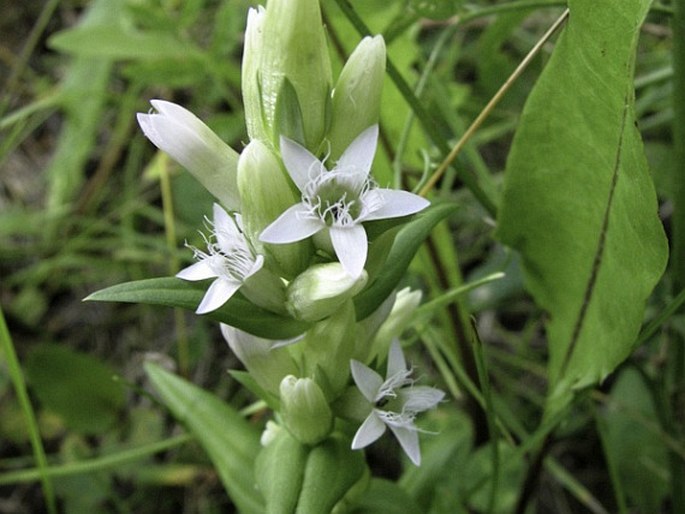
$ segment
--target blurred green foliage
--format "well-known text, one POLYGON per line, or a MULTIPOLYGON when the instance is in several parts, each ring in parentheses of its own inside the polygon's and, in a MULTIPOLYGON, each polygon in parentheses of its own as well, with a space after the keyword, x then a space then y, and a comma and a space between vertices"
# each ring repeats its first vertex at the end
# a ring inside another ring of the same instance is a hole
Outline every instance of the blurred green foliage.
MULTIPOLYGON (((158 398, 144 372, 144 363, 154 362, 156 380, 174 380, 162 369, 175 369, 193 383, 226 399, 233 414, 247 407, 236 426, 263 427, 263 409, 225 370, 238 366, 212 322, 168 309, 137 305, 81 303, 88 294, 111 284, 173 274, 192 256, 182 245, 199 241, 197 230, 211 210, 211 197, 174 163, 156 153, 135 125, 135 112, 147 111, 151 97, 175 101, 193 111, 238 152, 247 141, 240 92, 242 34, 249 2, 245 0, 31 0, 3 5, 0 38, 0 299, 29 390, 50 465, 55 467, 55 492, 61 512, 232 512, 235 508, 221 486, 229 465, 213 464, 191 437, 177 438, 179 426, 168 417, 166 408, 184 410, 174 398, 158 398)), ((423 341, 411 357, 421 371, 439 378, 454 397, 424 425, 440 435, 424 437, 424 467, 404 467, 390 441, 367 451, 376 475, 370 490, 430 513, 511 511, 520 497, 527 463, 524 457, 544 406, 547 353, 541 312, 524 290, 518 258, 494 241, 492 219, 454 170, 472 175, 495 205, 499 204, 505 162, 524 105, 555 45, 549 42, 466 147, 436 189, 436 196, 459 203, 459 208, 421 250, 402 283, 423 288, 428 299, 495 271, 507 270, 507 278, 473 291, 463 307, 476 316, 501 431, 499 444, 487 443, 487 427, 473 419, 462 383, 444 370, 467 370, 444 349, 454 338, 456 312, 450 307, 438 311, 429 325, 419 324, 404 337, 423 341), (493 472, 495 449, 499 452, 499 470, 493 472)), ((540 512, 654 512, 668 505, 670 473, 666 454, 683 459, 685 446, 675 435, 671 399, 678 386, 666 375, 671 349, 685 333, 681 315, 664 320, 661 331, 632 353, 624 366, 597 391, 587 391, 564 422, 542 468, 539 489, 531 493, 540 512)), ((385 34, 389 57, 434 122, 434 130, 452 145, 534 44, 561 13, 564 1, 364 0, 351 3, 372 32, 385 34)), ((655 4, 640 34, 636 68, 636 116, 662 206, 662 218, 668 229, 674 172, 671 132, 670 7, 655 4)), ((387 77, 381 116, 382 137, 375 176, 380 185, 416 186, 445 156, 424 129, 392 80, 387 77)), ((27 432, 5 360, 0 358, 0 512, 41 512, 45 506, 27 432)), ((361 36, 333 0, 322 0, 335 73, 361 36)), ((649 301, 647 318, 656 317, 672 299, 668 275, 649 301)), ((359 512, 393 512, 370 493, 359 500, 359 512)), ((194 391, 188 383, 178 381, 180 393, 194 391)))

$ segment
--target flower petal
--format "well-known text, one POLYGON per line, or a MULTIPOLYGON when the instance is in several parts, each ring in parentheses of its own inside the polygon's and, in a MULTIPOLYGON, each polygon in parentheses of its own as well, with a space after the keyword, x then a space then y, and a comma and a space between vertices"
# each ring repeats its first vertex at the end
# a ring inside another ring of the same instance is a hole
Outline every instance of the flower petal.
POLYGON ((421 459, 418 435, 417 431, 415 429, 389 425, 390 428, 396 437, 405 453, 416 466, 420 466, 421 459))
POLYGON ((325 226, 324 222, 317 218, 310 217, 306 207, 301 203, 292 206, 283 213, 274 221, 262 231, 259 237, 260 241, 267 243, 279 244, 288 243, 299 241, 304 239, 323 229, 325 226))
POLYGON ((332 226, 329 230, 331 241, 337 257, 347 273, 351 276, 355 278, 360 276, 364 268, 366 261, 368 249, 368 240, 365 230, 362 225, 351 225, 353 226, 340 227, 332 226))
POLYGON ((220 248, 225 252, 230 253, 236 246, 241 245, 243 237, 239 230, 233 218, 219 205, 214 202, 213 209, 213 217, 214 233, 220 248))
POLYGON ((196 311, 197 314, 204 314, 216 310, 228 301, 235 292, 239 289, 242 284, 241 282, 221 278, 214 281, 209 287, 196 311))
POLYGON ((301 192, 304 192, 307 183, 313 178, 319 175, 325 171, 323 163, 319 160, 305 148, 299 144, 285 137, 281 136, 280 141, 280 149, 282 158, 288 172, 293 181, 301 192))
POLYGON ((413 386, 413 387, 401 389, 398 394, 402 400, 403 408, 416 413, 425 411, 433 408, 444 399, 446 393, 434 387, 424 386, 413 386))
POLYGON ((407 369, 406 361, 400 343, 395 339, 392 343, 389 350, 387 368, 386 378, 390 378, 400 373, 404 373, 407 369))
POLYGON ((365 179, 369 174, 376 150, 378 135, 378 125, 372 125, 363 131, 352 142, 343 153, 336 165, 336 170, 349 173, 360 174, 365 179))
POLYGON ((364 221, 393 218, 413 214, 426 208, 431 203, 424 198, 412 193, 406 191, 380 188, 376 188, 367 192, 365 196, 372 195, 381 195, 382 201, 380 202, 369 199, 362 198, 362 202, 366 204, 376 204, 381 206, 364 216, 364 221))
POLYGON ((374 412, 371 412, 357 431, 353 439, 351 447, 354 450, 360 449, 365 447, 377 440, 386 430, 386 426, 378 417, 374 412))
POLYGON ((190 281, 198 281, 216 277, 216 273, 211 268, 207 260, 203 259, 185 268, 177 273, 175 277, 190 281))
POLYGON ((356 360, 351 360, 350 363, 351 372, 355 383, 357 387, 365 398, 371 403, 375 403, 377 394, 383 383, 382 377, 376 372, 360 362, 356 360))

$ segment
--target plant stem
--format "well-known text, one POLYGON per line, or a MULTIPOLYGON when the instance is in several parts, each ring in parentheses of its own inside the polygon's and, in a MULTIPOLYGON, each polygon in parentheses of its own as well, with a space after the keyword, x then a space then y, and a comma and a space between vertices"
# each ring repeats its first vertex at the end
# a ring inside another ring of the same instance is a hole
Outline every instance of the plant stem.
POLYGON ((40 434, 36 417, 29 398, 24 378, 4 316, 0 307, 0 349, 4 355, 7 363, 7 367, 14 387, 17 398, 24 415, 32 448, 38 469, 38 475, 41 481, 47 509, 50 514, 57 514, 57 509, 53 486, 48 473, 48 465, 40 434))
POLYGON ((569 10, 567 8, 530 51, 471 124, 440 165, 427 182, 419 192, 420 195, 426 196, 444 174, 446 170, 450 167, 458 155, 467 143, 480 127, 513 84, 523 72, 549 39, 565 21, 569 14, 569 10))
MULTIPOLYGON (((187 443, 195 439, 189 434, 182 434, 169 439, 144 445, 139 447, 95 458, 52 467, 46 470, 48 477, 60 477, 84 474, 110 469, 128 464, 187 443)), ((31 482, 39 479, 41 475, 41 469, 26 469, 4 473, 0 477, 0 485, 31 482)))
POLYGON ((475 325, 472 322, 472 340, 473 352, 478 374, 480 385, 485 402, 485 410, 492 455, 492 466, 491 489, 488 504, 487 513, 492 513, 495 507, 498 491, 500 468, 499 441, 499 433, 496 422, 496 415, 493 402, 490 385, 490 381, 483 349, 483 345, 477 332, 475 325))
MULTIPOLYGON (((179 267, 178 259, 176 253, 176 235, 173 204, 173 195, 168 168, 168 161, 165 157, 163 164, 160 167, 160 182, 164 219, 166 242, 170 256, 169 267, 171 274, 178 273, 179 267)), ((189 377, 189 345, 184 313, 181 308, 174 308, 174 317, 177 339, 179 371, 182 376, 189 377)))
MULTIPOLYGON (((685 0, 674 0, 673 5, 672 30, 673 34, 673 143, 673 154, 675 166, 673 176, 674 184, 673 239, 672 243, 671 270, 676 291, 685 288, 685 117, 685 0)), ((672 362, 673 382, 673 395, 671 403, 671 423, 672 434, 678 438, 683 438, 685 421, 682 417, 682 402, 685 397, 685 341, 683 337, 676 336, 672 362)), ((672 499, 672 512, 685 512, 685 462, 672 452, 670 458, 672 499)))

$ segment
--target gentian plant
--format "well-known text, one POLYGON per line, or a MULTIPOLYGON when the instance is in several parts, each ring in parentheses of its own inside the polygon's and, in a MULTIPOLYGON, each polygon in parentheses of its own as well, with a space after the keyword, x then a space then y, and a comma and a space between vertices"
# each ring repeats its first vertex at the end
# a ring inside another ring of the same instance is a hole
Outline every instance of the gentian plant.
MULTIPOLYGON (((240 381, 273 409, 273 418, 265 429, 257 459, 259 472, 298 478, 265 485, 256 478, 255 502, 270 512, 283 512, 284 501, 299 512, 311 503, 326 512, 366 491, 370 475, 361 450, 375 441, 389 426, 412 464, 420 465, 419 435, 423 432, 414 422, 418 414, 435 407, 445 398, 441 390, 413 383, 398 341, 389 344, 375 337, 399 325, 392 310, 396 297, 394 290, 421 238, 406 247, 406 258, 394 263, 385 260, 400 230, 424 234, 453 208, 429 209, 430 201, 411 192, 380 187, 371 175, 379 133, 378 121, 385 64, 385 47, 382 37, 364 38, 346 64, 336 85, 332 84, 329 58, 318 0, 271 0, 267 6, 249 10, 243 64, 243 92, 249 141, 239 156, 201 121, 181 106, 162 100, 151 100, 152 111, 137 116, 141 128, 150 141, 190 171, 216 198, 211 220, 205 220, 209 235, 203 235, 206 249, 191 247, 196 262, 181 270, 175 277, 196 284, 191 291, 203 291, 195 313, 215 315, 222 322, 221 333, 246 370, 240 381), (270 339, 239 320, 221 317, 231 310, 238 299, 247 311, 264 312, 270 339), (347 476, 337 487, 312 489, 307 481, 342 472, 347 476), (279 318, 300 322, 292 337, 280 338, 279 318), (388 378, 384 382, 372 368, 387 364, 388 378), (368 223, 386 219, 386 225, 368 232, 368 223), (345 110, 348 106, 358 114, 351 118, 345 110)), ((183 281, 171 286, 183 292, 183 281)))
MULTIPOLYGON (((163 401, 206 449, 236 507, 247 513, 420 512, 407 498, 406 490, 440 480, 442 451, 457 453, 450 440, 434 446, 430 468, 420 475, 422 438, 438 439, 440 412, 468 392, 471 421, 489 435, 492 473, 475 463, 470 468, 489 489, 488 512, 497 512, 499 477, 511 475, 524 484, 519 513, 524 511, 531 484, 499 457, 501 446, 512 450, 518 439, 540 443, 538 467, 542 466, 552 432, 584 388, 599 383, 631 353, 647 299, 665 267, 666 245, 634 121, 631 66, 638 22, 646 15, 648 1, 633 1, 616 23, 626 21, 609 53, 602 47, 578 57, 572 49, 605 29, 595 25, 595 12, 614 23, 613 13, 587 0, 571 0, 578 8, 549 65, 524 110, 512 147, 502 192, 485 191, 468 172, 459 176, 497 223, 496 238, 518 251, 526 287, 548 316, 546 326, 549 342, 548 392, 541 425, 531 437, 511 413, 493 402, 479 338, 458 297, 471 287, 462 285, 421 307, 421 291, 401 288, 409 264, 433 229, 459 207, 452 202, 427 200, 432 186, 454 158, 449 155, 420 193, 388 187, 374 175, 387 52, 382 36, 364 36, 335 79, 332 72, 319 0, 269 0, 268 4, 248 11, 241 81, 248 141, 238 153, 184 107, 162 100, 151 100, 152 111, 138 114, 139 126, 150 141, 189 171, 216 198, 211 218, 205 218, 202 246, 191 248, 194 260, 173 277, 126 283, 95 293, 90 299, 132 301, 186 308, 213 320, 245 370, 231 370, 231 375, 260 400, 261 422, 248 422, 229 405, 152 363, 145 369, 163 401), (432 338, 428 349, 444 380, 438 385, 424 359, 413 366, 404 355, 411 342, 400 337, 410 323, 419 333, 432 313, 448 304, 457 345, 432 338), (373 476, 373 452, 394 448, 406 466, 401 484, 373 476), (573 92, 555 92, 580 81, 594 93, 573 103, 573 92), (598 125, 609 144, 585 149, 598 125), (582 185, 583 195, 568 194, 572 180, 582 185), (590 123, 598 112, 612 124, 590 123), (618 94, 605 90, 606 84, 621 84, 618 94), (568 71, 566 63, 581 63, 580 72, 568 71), (560 99, 550 114, 547 98, 560 99)), ((421 109, 414 109, 441 152, 446 145, 421 109)), ((442 259, 452 259, 451 252, 434 243, 430 250, 442 259)), ((459 281, 462 277, 444 276, 434 281, 459 281)))

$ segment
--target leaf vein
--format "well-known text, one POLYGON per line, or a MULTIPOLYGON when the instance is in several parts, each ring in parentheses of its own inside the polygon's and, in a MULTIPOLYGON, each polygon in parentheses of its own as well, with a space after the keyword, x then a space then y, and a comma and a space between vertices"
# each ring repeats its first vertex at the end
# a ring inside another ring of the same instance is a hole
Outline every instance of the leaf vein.
POLYGON ((626 126, 626 122, 629 110, 629 94, 627 93, 624 99, 624 103, 619 136, 612 174, 612 180, 610 186, 608 198, 603 218, 596 251, 594 257, 590 276, 587 284, 578 316, 574 327, 573 332, 562 363, 561 374, 563 376, 569 364, 574 351, 579 339, 580 335, 594 291, 599 272, 602 262, 612 206, 621 164, 621 158, 626 126))

